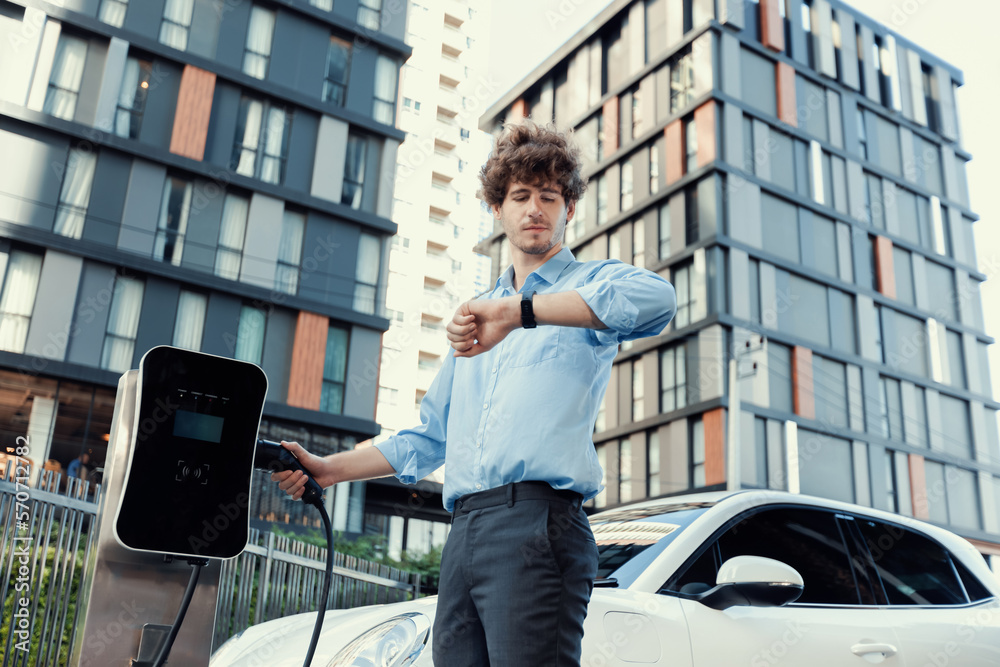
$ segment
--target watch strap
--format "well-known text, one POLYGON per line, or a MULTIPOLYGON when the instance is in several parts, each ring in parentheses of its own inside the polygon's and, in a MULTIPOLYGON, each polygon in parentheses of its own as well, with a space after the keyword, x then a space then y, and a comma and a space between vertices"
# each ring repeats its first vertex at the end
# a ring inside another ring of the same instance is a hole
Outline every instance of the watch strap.
POLYGON ((534 316, 533 305, 533 298, 536 292, 532 290, 522 293, 522 298, 520 303, 521 307, 521 323, 523 328, 528 329, 537 328, 537 323, 534 316))

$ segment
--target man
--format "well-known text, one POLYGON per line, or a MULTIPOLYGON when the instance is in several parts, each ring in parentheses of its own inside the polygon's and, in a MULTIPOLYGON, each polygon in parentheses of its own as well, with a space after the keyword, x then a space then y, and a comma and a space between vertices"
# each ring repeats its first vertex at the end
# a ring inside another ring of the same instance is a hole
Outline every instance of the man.
MULTIPOLYGON (((584 621, 598 563, 596 545, 581 504, 599 493, 602 473, 592 441, 593 429, 619 342, 658 334, 674 316, 675 294, 669 283, 652 273, 614 261, 578 263, 562 244, 566 226, 584 189, 577 152, 561 133, 527 122, 507 127, 480 173, 484 197, 505 231, 513 262, 490 293, 461 306, 446 329, 454 354, 448 357, 421 404, 421 425, 401 432, 374 447, 317 458, 293 443, 285 444, 322 485, 394 474, 404 483, 414 483, 445 463, 444 504, 453 514, 452 528, 443 553, 439 596, 433 632, 434 665, 450 667, 579 665, 584 621)), ((302 472, 271 475, 288 494, 300 498, 305 479, 302 472)))
POLYGON ((83 452, 76 458, 71 461, 67 469, 67 477, 86 479, 87 473, 87 466, 90 460, 89 453, 83 452))

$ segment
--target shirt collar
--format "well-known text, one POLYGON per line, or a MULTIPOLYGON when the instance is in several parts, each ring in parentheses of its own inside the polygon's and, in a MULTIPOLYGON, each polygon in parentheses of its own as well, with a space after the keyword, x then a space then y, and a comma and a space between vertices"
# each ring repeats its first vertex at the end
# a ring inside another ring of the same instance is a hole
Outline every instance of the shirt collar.
MULTIPOLYGON (((530 274, 523 282, 522 287, 532 281, 530 276, 536 276, 537 280, 542 280, 550 285, 554 284, 566 267, 576 259, 573 254, 565 245, 559 252, 530 274)), ((512 264, 496 281, 495 288, 499 287, 514 292, 513 283, 514 269, 512 264)))

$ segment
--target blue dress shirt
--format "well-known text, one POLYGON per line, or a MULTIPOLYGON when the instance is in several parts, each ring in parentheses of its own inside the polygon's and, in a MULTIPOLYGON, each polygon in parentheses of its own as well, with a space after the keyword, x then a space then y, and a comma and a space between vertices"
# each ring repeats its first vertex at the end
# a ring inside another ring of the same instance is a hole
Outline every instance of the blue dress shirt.
MULTIPOLYGON (((676 301, 673 287, 658 275, 615 260, 578 262, 566 247, 524 279, 521 291, 552 293, 576 290, 608 329, 601 330, 541 325, 534 329, 516 329, 490 351, 471 358, 456 358, 450 353, 423 399, 420 407, 421 425, 400 431, 376 446, 393 467, 399 480, 412 485, 445 463, 444 506, 450 512, 459 496, 519 481, 545 481, 555 488, 575 490, 589 500, 601 490, 602 473, 592 440, 593 428, 620 342, 659 334, 675 314, 676 301)), ((498 280, 493 291, 479 298, 494 299, 514 295, 512 266, 498 280)))

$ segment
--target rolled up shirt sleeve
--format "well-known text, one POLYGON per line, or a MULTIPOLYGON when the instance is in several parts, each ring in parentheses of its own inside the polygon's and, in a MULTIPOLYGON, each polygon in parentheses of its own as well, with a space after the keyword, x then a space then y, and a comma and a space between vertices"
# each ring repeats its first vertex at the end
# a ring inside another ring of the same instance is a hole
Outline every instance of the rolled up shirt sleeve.
POLYGON ((616 261, 611 261, 598 266, 585 284, 575 289, 595 314, 608 328, 592 332, 600 345, 614 345, 627 341, 659 334, 673 318, 676 310, 676 297, 673 285, 655 273, 616 261))
POLYGON ((445 362, 420 403, 420 425, 399 431, 388 439, 375 445, 395 470, 395 475, 403 484, 414 484, 439 468, 445 461, 447 425, 455 362, 452 354, 445 354, 445 362))

